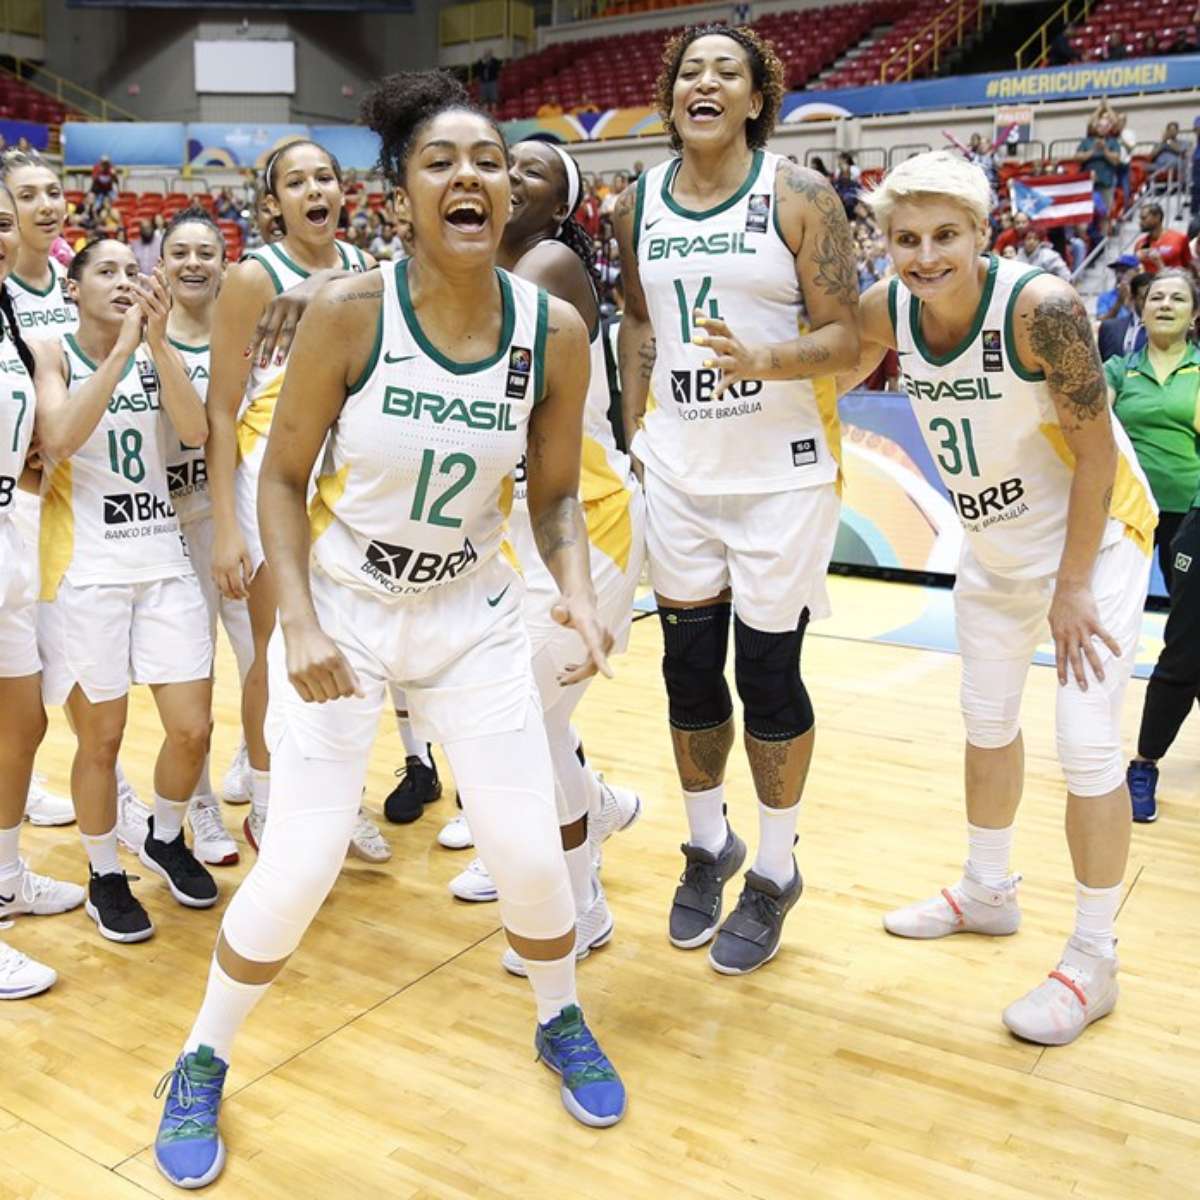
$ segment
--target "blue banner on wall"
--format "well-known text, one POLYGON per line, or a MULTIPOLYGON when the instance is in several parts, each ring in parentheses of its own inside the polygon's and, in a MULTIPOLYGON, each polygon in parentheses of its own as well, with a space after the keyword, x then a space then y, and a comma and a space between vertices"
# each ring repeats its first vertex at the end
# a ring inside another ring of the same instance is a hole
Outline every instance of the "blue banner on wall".
POLYGON ((192 123, 187 126, 187 145, 186 162, 193 167, 239 167, 260 170, 275 149, 288 141, 309 136, 308 126, 303 124, 209 123, 192 123))
POLYGON ((1200 87, 1200 54, 1093 63, 988 74, 964 75, 905 83, 823 91, 790 92, 783 102, 781 119, 787 123, 834 117, 893 114, 923 110, 1074 99, 1135 93, 1182 90, 1200 87))
POLYGON ((64 164, 69 167, 90 167, 106 153, 116 166, 177 166, 182 163, 185 144, 185 126, 181 123, 155 122, 67 122, 62 127, 62 136, 64 164))
POLYGON ((31 147, 38 150, 46 150, 49 142, 49 128, 43 124, 18 120, 2 119, 0 123, 0 133, 9 149, 16 146, 23 136, 31 147))
POLYGON ((380 149, 380 139, 373 131, 361 126, 311 126, 309 136, 336 157, 343 168, 364 171, 371 171, 377 166, 380 149))

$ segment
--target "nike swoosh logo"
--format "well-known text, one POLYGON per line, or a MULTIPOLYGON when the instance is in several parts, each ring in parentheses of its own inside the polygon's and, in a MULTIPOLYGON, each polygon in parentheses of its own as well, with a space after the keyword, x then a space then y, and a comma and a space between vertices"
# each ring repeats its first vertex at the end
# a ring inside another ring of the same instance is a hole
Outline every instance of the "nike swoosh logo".
POLYGON ((651 229, 663 219, 665 219, 662 216, 651 221, 644 221, 644 227, 647 231, 651 229))
POLYGON ((392 356, 389 352, 384 352, 384 363, 393 364, 409 361, 417 356, 415 355, 392 356))
POLYGON ((12 903, 15 899, 15 893, 10 896, 5 896, 2 894, 0 894, 0 903, 7 904, 12 903))
POLYGON ((497 606, 510 588, 511 584, 508 584, 496 597, 487 597, 487 604, 492 607, 497 606))

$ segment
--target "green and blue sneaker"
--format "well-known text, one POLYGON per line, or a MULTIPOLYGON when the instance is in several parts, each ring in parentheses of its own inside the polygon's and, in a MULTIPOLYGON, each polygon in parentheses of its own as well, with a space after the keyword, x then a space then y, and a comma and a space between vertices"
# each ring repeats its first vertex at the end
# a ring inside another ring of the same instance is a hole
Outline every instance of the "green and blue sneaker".
POLYGON ((562 1077, 561 1098, 568 1112, 583 1124, 594 1127, 605 1127, 617 1123, 625 1113, 626 1097, 624 1085, 584 1021, 582 1012, 577 1005, 569 1005, 549 1022, 536 1026, 535 1045, 540 1060, 562 1077))
POLYGON ((155 1161, 162 1174, 177 1187, 192 1189, 206 1186, 219 1176, 225 1164, 225 1147, 218 1130, 218 1117, 228 1064, 216 1057, 210 1046, 202 1045, 193 1053, 181 1055, 173 1069, 165 1074, 155 1090, 155 1098, 166 1097, 164 1110, 155 1141, 155 1161))

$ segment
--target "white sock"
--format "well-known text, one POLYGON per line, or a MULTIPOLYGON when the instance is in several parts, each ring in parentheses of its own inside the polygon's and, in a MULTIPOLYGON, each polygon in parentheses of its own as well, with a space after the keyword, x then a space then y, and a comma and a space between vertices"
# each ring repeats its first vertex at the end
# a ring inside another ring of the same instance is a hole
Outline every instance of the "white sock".
POLYGON ((154 799, 154 839, 160 842, 172 842, 180 834, 184 817, 188 806, 188 801, 177 802, 166 799, 156 793, 154 799))
POLYGON ((800 802, 786 808, 776 808, 764 805, 759 802, 759 818, 760 842, 753 870, 759 875, 765 876, 781 887, 785 887, 792 883, 796 872, 793 855, 800 802))
POLYGON ((103 835, 88 835, 81 832, 80 836, 85 848, 92 871, 99 875, 122 873, 118 857, 116 830, 115 824, 113 829, 103 835))
POLYGON ((593 893, 591 846, 586 838, 581 846, 564 851, 577 919, 583 915, 591 905, 593 893))
POLYGON ((251 807, 253 813, 265 819, 268 806, 270 791, 270 770, 260 771, 251 767, 250 771, 251 779, 251 807))
POLYGON ((1091 945, 1107 956, 1113 956, 1115 945, 1115 933, 1114 928, 1117 911, 1120 905, 1122 889, 1121 884, 1106 888, 1091 888, 1077 881, 1076 886, 1077 895, 1075 936, 1091 945))
POLYGON ((117 788, 118 792, 126 788, 132 788, 127 779, 119 761, 115 765, 115 773, 117 788))
POLYGON ((979 827, 968 822, 968 865, 973 875, 987 887, 999 887, 1009 879, 1011 850, 1015 826, 1000 828, 979 827))
POLYGON ((428 743, 417 736, 408 717, 396 712, 396 718, 398 730, 405 749, 406 756, 414 756, 418 758, 428 767, 432 767, 432 760, 428 743))
POLYGON ((206 754, 199 779, 193 791, 193 798, 210 797, 213 793, 210 771, 210 755, 206 754))
POLYGON ((545 1024, 555 1018, 566 1007, 577 1003, 574 952, 560 959, 547 961, 523 959, 529 980, 534 992, 537 1006, 537 1017, 539 1024, 545 1024))
POLYGON ((249 984, 236 981, 223 970, 214 956, 212 961, 204 999, 183 1049, 184 1054, 195 1052, 202 1044, 211 1047, 216 1057, 229 1062, 233 1042, 243 1022, 270 987, 270 983, 249 984))
POLYGON ((724 811, 724 784, 708 790, 683 793, 689 829, 689 842, 717 855, 723 849, 726 839, 726 823, 724 811))
POLYGON ((18 822, 16 826, 9 829, 0 828, 0 878, 6 878, 20 873, 19 844, 22 823, 18 822))

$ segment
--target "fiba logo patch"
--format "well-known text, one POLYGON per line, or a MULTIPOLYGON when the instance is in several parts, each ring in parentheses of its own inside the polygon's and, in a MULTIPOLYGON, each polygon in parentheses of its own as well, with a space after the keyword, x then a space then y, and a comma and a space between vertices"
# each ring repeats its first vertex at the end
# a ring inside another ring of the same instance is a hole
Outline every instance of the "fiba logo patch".
POLYGON ((524 399, 528 388, 532 366, 532 353, 527 347, 515 346, 510 351, 506 384, 506 396, 510 399, 524 399))
POLYGON ((1192 556, 1180 552, 1177 553, 1173 564, 1175 570, 1184 573, 1188 572, 1192 563, 1192 556))
POLYGON ((412 553, 411 549, 374 540, 366 547, 366 556, 369 563, 382 574, 393 579, 402 577, 405 566, 412 553))

